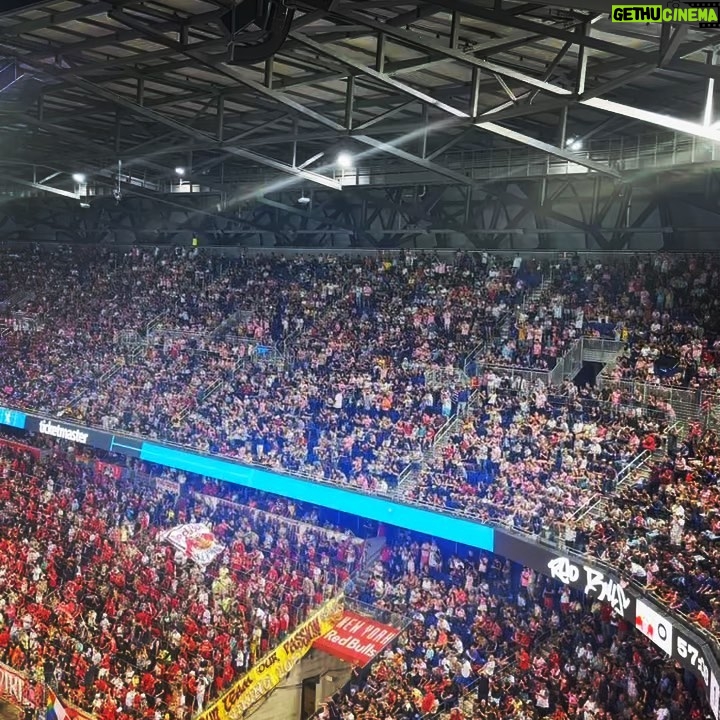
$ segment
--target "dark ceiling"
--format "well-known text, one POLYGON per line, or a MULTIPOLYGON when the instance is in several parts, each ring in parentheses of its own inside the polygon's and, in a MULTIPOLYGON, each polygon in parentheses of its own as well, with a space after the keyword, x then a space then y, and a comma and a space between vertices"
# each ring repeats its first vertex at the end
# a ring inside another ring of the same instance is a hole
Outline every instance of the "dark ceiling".
POLYGON ((713 143, 720 141, 712 103, 720 30, 681 26, 611 23, 608 3, 574 0, 561 6, 505 0, 416 0, 298 0, 285 7, 270 0, 195 0, 6 2, 0 15, 0 162, 5 166, 4 189, 12 185, 75 194, 72 172, 87 174, 91 188, 140 185, 150 192, 177 189, 177 168, 184 168, 183 181, 211 193, 240 185, 250 197, 288 182, 340 189, 346 184, 372 183, 378 171, 417 171, 446 182, 468 183, 467 156, 513 148, 577 166, 588 172, 620 178, 623 166, 606 154, 590 151, 594 140, 610 138, 629 147, 649 145, 656 132, 713 143), (337 156, 349 153, 353 169, 338 168, 337 156), (251 23, 231 20, 233 8, 245 18, 258 16, 251 23), (234 47, 239 64, 230 64, 234 47))

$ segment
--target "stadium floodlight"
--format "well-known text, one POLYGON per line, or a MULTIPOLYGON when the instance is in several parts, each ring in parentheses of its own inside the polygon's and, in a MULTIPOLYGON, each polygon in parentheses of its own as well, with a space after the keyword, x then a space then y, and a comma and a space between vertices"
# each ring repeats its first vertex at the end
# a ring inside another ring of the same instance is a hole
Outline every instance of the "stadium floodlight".
POLYGON ((340 168, 345 169, 349 169, 353 167, 353 159, 351 154, 347 152, 340 152, 337 157, 337 163, 340 168))
POLYGON ((181 167, 176 167, 175 169, 175 173, 179 176, 181 177, 185 175, 185 168, 181 167))
POLYGON ((73 181, 79 184, 85 183, 86 179, 86 175, 82 173, 74 173, 72 176, 73 181))
POLYGON ((578 151, 582 149, 583 145, 582 141, 580 139, 576 139, 570 138, 566 143, 566 147, 573 151, 578 151))

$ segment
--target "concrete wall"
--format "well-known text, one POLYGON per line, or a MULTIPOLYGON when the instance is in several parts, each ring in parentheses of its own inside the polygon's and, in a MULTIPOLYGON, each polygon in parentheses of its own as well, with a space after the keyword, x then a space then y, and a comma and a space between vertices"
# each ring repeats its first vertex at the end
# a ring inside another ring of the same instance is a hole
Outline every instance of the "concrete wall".
POLYGON ((315 708, 319 707, 322 702, 350 679, 351 666, 325 653, 312 650, 289 674, 286 678, 270 695, 246 715, 253 720, 300 720, 302 708, 302 689, 304 680, 315 677, 320 678, 315 688, 315 708))

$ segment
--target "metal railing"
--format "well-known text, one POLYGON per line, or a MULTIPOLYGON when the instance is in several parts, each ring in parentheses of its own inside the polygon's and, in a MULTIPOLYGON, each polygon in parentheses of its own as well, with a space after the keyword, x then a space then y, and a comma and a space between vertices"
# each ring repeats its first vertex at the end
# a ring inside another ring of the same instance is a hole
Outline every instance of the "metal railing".
POLYGON ((592 353, 601 353, 604 355, 611 355, 616 356, 625 349, 626 343, 616 340, 585 335, 583 339, 584 344, 583 349, 583 354, 592 353))
POLYGON ((143 335, 144 333, 146 340, 150 341, 149 340, 154 333, 162 324, 164 318, 169 314, 169 310, 164 310, 157 315, 145 324, 143 335))
MULTIPOLYGON (((566 533, 566 537, 568 531, 572 532, 575 528, 580 526, 586 518, 596 513, 607 501, 607 497, 600 494, 592 498, 582 507, 577 510, 573 516, 572 523, 567 524, 566 533)), ((615 490, 624 485, 635 472, 647 464, 652 457, 652 453, 644 449, 619 471, 615 480, 615 490)))
POLYGON ((690 389, 644 382, 628 379, 617 379, 601 373, 597 379, 597 386, 605 388, 618 389, 630 394, 643 404, 648 405, 659 402, 668 404, 673 410, 677 418, 683 421, 698 421, 705 425, 717 422, 717 410, 720 406, 720 394, 699 389, 690 389))
POLYGON ((557 358, 554 367, 549 370, 543 370, 519 366, 505 365, 498 363, 486 363, 476 366, 476 374, 491 372, 502 377, 522 378, 532 384, 539 382, 551 386, 558 386, 566 379, 571 379, 582 367, 584 361, 594 361, 598 353, 616 356, 626 345, 622 342, 591 337, 583 337, 575 340, 561 357, 557 358))

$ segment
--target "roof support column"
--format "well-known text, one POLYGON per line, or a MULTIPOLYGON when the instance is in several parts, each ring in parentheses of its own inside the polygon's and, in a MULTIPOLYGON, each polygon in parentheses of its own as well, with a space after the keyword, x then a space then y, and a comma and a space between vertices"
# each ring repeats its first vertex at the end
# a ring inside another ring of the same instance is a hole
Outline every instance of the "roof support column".
POLYGON ((559 130, 558 141, 558 145, 561 149, 566 147, 567 141, 566 137, 567 131, 568 107, 564 106, 561 110, 560 117, 559 130))
POLYGON ((385 44, 386 38, 385 33, 379 32, 377 37, 376 54, 375 67, 377 72, 384 73, 385 59, 385 44))
MULTIPOLYGON (((707 78, 705 104, 703 118, 703 124, 706 128, 713 124, 714 116, 714 101, 715 79, 711 77, 707 78)), ((707 64, 712 65, 716 64, 717 55, 717 51, 713 49, 707 53, 707 64)))
POLYGON ((349 75, 347 79, 344 118, 344 125, 349 132, 353 129, 354 97, 355 93, 355 79, 354 75, 349 75))

